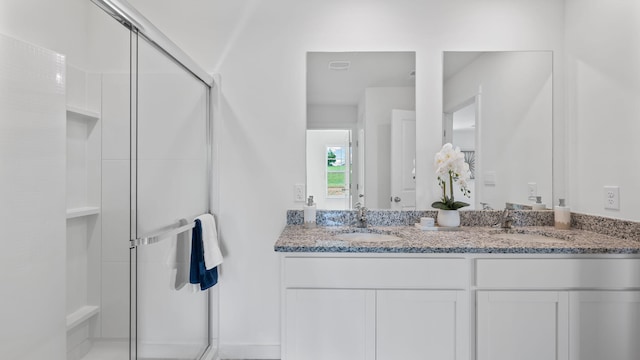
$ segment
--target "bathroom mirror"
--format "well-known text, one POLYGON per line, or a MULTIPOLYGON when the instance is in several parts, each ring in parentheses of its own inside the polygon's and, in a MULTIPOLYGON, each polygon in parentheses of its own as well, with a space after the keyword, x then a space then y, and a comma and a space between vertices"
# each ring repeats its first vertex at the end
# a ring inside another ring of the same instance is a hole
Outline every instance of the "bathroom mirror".
POLYGON ((374 209, 403 209, 415 207, 415 187, 414 170, 416 138, 415 131, 415 52, 309 52, 307 56, 307 140, 306 153, 307 175, 306 193, 313 196, 318 208, 335 210, 352 209, 358 204, 374 209))
POLYGON ((551 208, 552 188, 552 51, 510 51, 506 52, 445 52, 443 58, 443 143, 450 142, 462 150, 472 169, 470 209, 494 208, 498 209, 508 207, 529 209, 539 196, 547 208, 551 208))

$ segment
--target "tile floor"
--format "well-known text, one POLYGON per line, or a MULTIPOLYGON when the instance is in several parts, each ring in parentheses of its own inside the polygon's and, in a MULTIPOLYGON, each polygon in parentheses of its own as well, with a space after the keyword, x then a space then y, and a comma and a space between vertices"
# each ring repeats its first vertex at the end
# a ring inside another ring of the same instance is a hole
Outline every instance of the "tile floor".
POLYGON ((97 341, 93 343, 90 352, 81 360, 128 360, 129 354, 128 342, 124 341, 97 341))
MULTIPOLYGON (((128 347, 128 342, 118 341, 95 341, 90 351, 82 360, 129 360, 128 347)), ((242 360, 240 359, 232 359, 235 360, 242 360)), ((258 360, 257 358, 252 360, 258 360)))

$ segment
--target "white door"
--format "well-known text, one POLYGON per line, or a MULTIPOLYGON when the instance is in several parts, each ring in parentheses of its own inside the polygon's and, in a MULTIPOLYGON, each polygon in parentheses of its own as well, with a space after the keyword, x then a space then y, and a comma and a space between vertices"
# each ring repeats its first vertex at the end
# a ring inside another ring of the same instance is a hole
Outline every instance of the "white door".
POLYGON ((568 360, 568 301, 568 292, 540 291, 477 291, 477 360, 568 360))
POLYGON ((358 169, 357 184, 356 186, 357 198, 354 202, 359 202, 362 206, 366 206, 365 201, 365 171, 364 167, 365 161, 365 130, 360 128, 358 132, 357 149, 358 169))
POLYGON ((468 295, 463 291, 413 290, 379 290, 376 297, 377 303, 376 360, 394 360, 398 359, 409 360, 435 359, 442 360, 458 360, 469 359, 468 344, 469 334, 468 295))
POLYGON ((375 360, 375 290, 310 289, 288 289, 286 293, 286 303, 284 345, 282 360, 375 360))
POLYGON ((391 141, 391 191, 390 208, 393 210, 410 210, 415 209, 416 202, 415 169, 416 133, 415 111, 397 110, 392 110, 391 141))
POLYGON ((449 143, 453 143, 453 113, 443 113, 443 140, 443 144, 449 143))
POLYGON ((640 291, 584 291, 570 293, 570 334, 571 338, 570 345, 571 360, 598 360, 605 359, 628 360, 637 360, 640 356, 640 305, 640 291))

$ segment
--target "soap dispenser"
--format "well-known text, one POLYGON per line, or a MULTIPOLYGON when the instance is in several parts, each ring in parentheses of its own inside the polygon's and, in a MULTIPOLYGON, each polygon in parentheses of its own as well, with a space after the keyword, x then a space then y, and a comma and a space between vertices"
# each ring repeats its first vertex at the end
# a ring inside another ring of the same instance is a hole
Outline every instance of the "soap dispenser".
POLYGON ((546 205, 542 203, 542 197, 540 196, 536 196, 536 201, 533 205, 532 203, 532 210, 546 210, 546 205))
POLYGON ((309 196, 306 204, 304 207, 304 226, 307 228, 312 228, 316 226, 316 205, 313 200, 313 196, 309 196))
POLYGON ((554 212, 555 228, 565 230, 570 229, 571 225, 571 216, 570 209, 565 203, 565 199, 560 198, 559 201, 559 205, 555 207, 554 212))

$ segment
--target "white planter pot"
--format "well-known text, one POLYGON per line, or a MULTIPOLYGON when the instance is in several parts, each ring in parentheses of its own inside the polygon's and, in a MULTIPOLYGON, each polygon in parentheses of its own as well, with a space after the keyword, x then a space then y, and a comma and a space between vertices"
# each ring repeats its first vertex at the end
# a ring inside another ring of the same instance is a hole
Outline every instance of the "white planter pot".
POLYGON ((444 227, 456 227, 460 226, 460 214, 458 210, 444 210, 438 209, 437 221, 438 225, 444 227))

